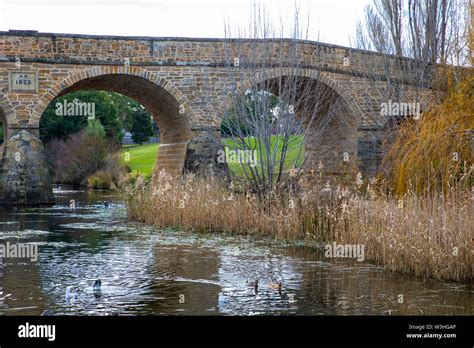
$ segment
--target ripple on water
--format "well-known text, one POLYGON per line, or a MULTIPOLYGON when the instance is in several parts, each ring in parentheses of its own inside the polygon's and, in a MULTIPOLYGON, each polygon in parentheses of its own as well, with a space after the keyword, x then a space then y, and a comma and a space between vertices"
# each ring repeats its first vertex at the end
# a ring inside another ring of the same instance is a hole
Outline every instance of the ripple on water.
POLYGON ((33 237, 44 236, 53 234, 52 232, 41 230, 25 229, 25 230, 3 231, 0 234, 0 240, 5 239, 9 239, 13 238, 20 239, 30 239, 33 237))
MULTIPOLYGON (((12 264, 21 276, 13 279, 5 276, 6 268, 0 268, 0 312, 7 314, 40 314, 45 308, 64 315, 125 315, 148 314, 186 315, 191 314, 221 315, 302 314, 320 315, 325 314, 386 314, 391 310, 396 314, 465 314, 474 312, 471 285, 448 282, 430 281, 407 275, 395 275, 374 265, 344 260, 328 260, 321 249, 285 246, 271 240, 225 234, 191 233, 168 229, 160 229, 134 222, 128 222, 124 204, 110 202, 110 194, 95 193, 92 199, 87 193, 63 189, 54 191, 59 204, 52 207, 31 212, 11 212, 12 215, 27 214, 48 219, 51 231, 37 230, 11 231, 7 235, 1 233, 0 238, 40 238, 40 258, 36 264, 12 264), (65 299, 66 286, 72 286, 77 298, 72 302, 65 299), (94 279, 102 280, 102 290, 99 294, 91 289, 94 279), (247 280, 259 280, 259 290, 246 286, 247 280), (397 303, 398 293, 405 293, 406 307, 397 303), (281 292, 270 289, 269 283, 283 283, 281 292), (71 208, 68 203, 71 197, 75 198, 76 208, 71 208), (28 294, 21 290, 27 288, 28 294)), ((16 227, 14 223, 5 220, 5 227, 16 227)))
POLYGON ((125 226, 116 225, 112 225, 108 223, 86 222, 79 222, 75 223, 71 223, 61 224, 58 226, 65 229, 80 230, 94 230, 106 232, 115 231, 127 231, 127 227, 125 226))

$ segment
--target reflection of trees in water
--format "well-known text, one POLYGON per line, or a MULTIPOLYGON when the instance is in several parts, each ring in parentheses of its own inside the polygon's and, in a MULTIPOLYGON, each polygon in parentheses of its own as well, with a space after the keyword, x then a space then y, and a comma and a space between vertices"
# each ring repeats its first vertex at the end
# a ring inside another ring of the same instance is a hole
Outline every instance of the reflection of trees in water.
POLYGON ((456 313, 460 315, 471 314, 474 304, 468 295, 467 285, 459 285, 466 288, 462 291, 454 291, 444 282, 433 280, 427 281, 421 278, 403 274, 392 273, 367 263, 360 263, 355 260, 327 260, 324 256, 324 251, 317 253, 313 249, 303 248, 295 248, 290 250, 290 256, 304 259, 308 261, 317 261, 330 262, 326 265, 319 265, 302 263, 300 271, 302 275, 301 291, 296 297, 298 307, 303 314, 348 315, 377 315, 388 314, 391 309, 393 315, 443 315, 456 313), (403 303, 398 303, 400 293, 403 297, 403 303))
MULTIPOLYGON (((36 315, 41 313, 44 308, 44 304, 42 300, 43 294, 41 283, 41 276, 39 268, 39 260, 36 262, 32 262, 28 259, 9 258, 0 260, 0 314, 7 315, 36 315), (20 310, 11 310, 15 308, 23 308, 20 310)), ((0 243, 6 244, 8 240, 9 244, 33 242, 31 240, 12 238, 0 239, 0 243)))
POLYGON ((184 314, 191 314, 204 313, 208 309, 216 307, 220 286, 212 283, 212 279, 217 282, 217 275, 220 264, 219 257, 219 253, 208 248, 199 248, 195 246, 187 246, 176 245, 172 246, 157 246, 154 250, 154 255, 153 272, 164 275, 175 280, 173 281, 158 281, 154 289, 160 290, 160 283, 166 284, 166 291, 159 291, 168 299, 175 300, 173 308, 185 309, 184 314))
MULTIPOLYGON (((40 263, 40 259, 36 262, 32 262, 28 259, 10 258, 0 260, 0 313, 8 315, 33 315, 40 314, 44 308, 44 303, 41 280, 40 263), (22 311, 4 309, 23 308, 22 311), (35 307, 37 308, 24 308, 25 307, 35 307)), ((49 217, 45 215, 39 215, 34 211, 14 209, 10 207, 0 207, 0 220, 2 223, 0 226, 0 243, 4 245, 8 242, 11 244, 37 242, 46 242, 51 238, 49 234, 44 232, 50 231, 51 225, 51 221, 49 217), (36 235, 35 231, 40 231, 36 235)), ((42 246, 38 246, 39 253, 42 246)))

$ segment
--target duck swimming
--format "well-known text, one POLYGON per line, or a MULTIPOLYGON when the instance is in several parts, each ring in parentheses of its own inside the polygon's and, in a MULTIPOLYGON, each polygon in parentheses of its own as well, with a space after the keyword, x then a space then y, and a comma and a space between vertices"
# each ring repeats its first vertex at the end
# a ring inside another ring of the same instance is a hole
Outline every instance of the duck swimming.
POLYGON ((101 289, 101 281, 102 280, 99 279, 95 280, 92 287, 94 291, 100 291, 101 289))
POLYGON ((280 293, 282 288, 282 283, 280 282, 278 283, 270 283, 268 284, 268 288, 274 290, 278 290, 280 293))
POLYGON ((253 287, 256 293, 257 291, 258 293, 258 288, 259 284, 258 280, 254 280, 256 281, 247 281, 246 283, 247 287, 253 287))

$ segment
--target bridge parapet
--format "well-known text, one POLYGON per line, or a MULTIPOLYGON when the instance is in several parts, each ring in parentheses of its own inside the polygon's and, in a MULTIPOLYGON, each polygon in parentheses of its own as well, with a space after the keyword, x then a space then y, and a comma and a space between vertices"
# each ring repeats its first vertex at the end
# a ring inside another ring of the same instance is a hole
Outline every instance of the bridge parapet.
POLYGON ((234 67, 235 58, 239 58, 239 68, 244 69, 249 66, 262 65, 269 67, 294 66, 380 80, 386 79, 388 75, 407 84, 420 83, 414 80, 413 69, 420 63, 413 59, 381 54, 374 52, 306 40, 278 39, 232 39, 186 38, 136 37, 41 33, 32 31, 16 31, 0 32, 0 60, 14 61, 19 58, 22 62, 104 65, 128 64, 146 66, 190 66, 213 67, 234 67))

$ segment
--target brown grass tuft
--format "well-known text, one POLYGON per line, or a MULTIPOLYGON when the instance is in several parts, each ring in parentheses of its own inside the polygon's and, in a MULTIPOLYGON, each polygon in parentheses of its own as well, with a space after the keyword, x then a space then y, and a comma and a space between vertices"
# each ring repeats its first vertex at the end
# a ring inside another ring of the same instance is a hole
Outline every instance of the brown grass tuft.
POLYGON ((468 190, 452 189, 446 193, 421 196, 410 194, 399 200, 377 196, 368 185, 365 195, 340 187, 318 186, 304 189, 296 194, 289 194, 284 198, 278 195, 269 195, 262 203, 251 193, 239 193, 215 180, 207 181, 193 176, 175 177, 162 172, 158 181, 158 185, 153 191, 141 180, 125 190, 131 219, 151 224, 159 228, 172 227, 195 231, 222 232, 268 236, 279 240, 292 241, 303 241, 310 245, 324 242, 365 245, 365 257, 393 271, 411 272, 421 276, 455 280, 472 279, 474 274, 473 240, 474 232, 474 212, 471 194, 468 190))

